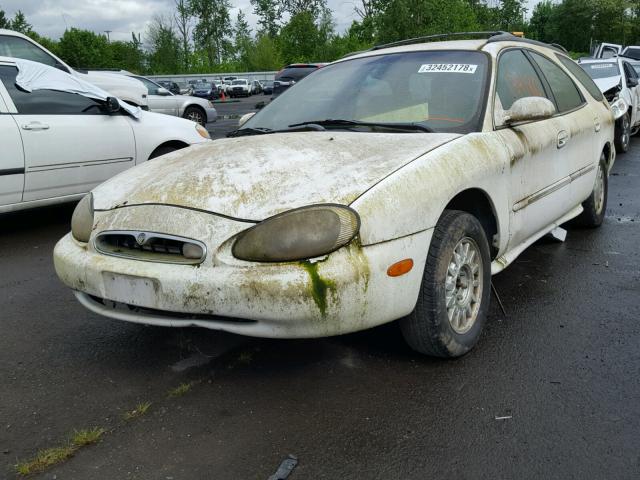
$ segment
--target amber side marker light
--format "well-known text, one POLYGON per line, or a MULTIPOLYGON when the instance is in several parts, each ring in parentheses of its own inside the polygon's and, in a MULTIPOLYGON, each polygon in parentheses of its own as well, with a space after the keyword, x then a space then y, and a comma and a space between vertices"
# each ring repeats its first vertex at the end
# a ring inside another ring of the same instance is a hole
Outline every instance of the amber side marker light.
POLYGON ((387 275, 391 277, 397 277, 405 274, 409 272, 413 267, 414 263, 412 259, 404 259, 395 263, 388 267, 387 271, 387 275))

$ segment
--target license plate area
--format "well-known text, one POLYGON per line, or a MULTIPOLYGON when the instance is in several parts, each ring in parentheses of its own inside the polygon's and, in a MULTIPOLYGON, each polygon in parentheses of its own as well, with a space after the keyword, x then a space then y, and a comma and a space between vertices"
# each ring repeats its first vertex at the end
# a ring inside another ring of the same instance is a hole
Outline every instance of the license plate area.
POLYGON ((147 307, 155 307, 160 293, 160 284, 158 280, 150 278, 127 275, 110 272, 103 272, 104 298, 115 301, 132 305, 147 307))

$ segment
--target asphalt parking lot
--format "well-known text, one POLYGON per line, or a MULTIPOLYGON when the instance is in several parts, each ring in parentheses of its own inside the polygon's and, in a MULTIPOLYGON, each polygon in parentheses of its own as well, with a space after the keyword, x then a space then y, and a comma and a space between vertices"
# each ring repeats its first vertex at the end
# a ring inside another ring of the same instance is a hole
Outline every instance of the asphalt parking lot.
MULTIPOLYGON (((97 444, 79 449, 71 459, 32 478, 61 479, 268 479, 290 453, 300 461, 289 479, 636 479, 640 477, 640 296, 640 196, 640 138, 634 138, 629 154, 619 156, 611 177, 608 210, 604 225, 599 230, 570 230, 565 244, 543 239, 527 250, 509 269, 493 278, 507 315, 493 302, 485 333, 475 351, 456 361, 435 360, 414 354, 404 345, 395 324, 347 336, 313 340, 281 341, 246 338, 204 330, 147 327, 104 319, 83 309, 56 277, 51 256, 54 244, 68 231, 72 205, 0 216, 0 285, 3 299, 0 327, 0 442, 0 478, 15 478, 15 464, 33 457, 39 450, 64 445, 76 430, 98 427, 106 430, 97 444)), ((242 115, 266 95, 218 106, 219 115, 242 115)), ((215 139, 238 125, 234 118, 207 125, 215 139)))
POLYGON ((212 139, 216 139, 224 137, 228 132, 237 128, 239 118, 243 115, 250 112, 256 111, 255 105, 261 102, 269 103, 271 95, 257 94, 245 98, 229 99, 225 102, 217 101, 214 104, 219 117, 217 121, 212 123, 208 123, 206 127, 210 134, 212 139))

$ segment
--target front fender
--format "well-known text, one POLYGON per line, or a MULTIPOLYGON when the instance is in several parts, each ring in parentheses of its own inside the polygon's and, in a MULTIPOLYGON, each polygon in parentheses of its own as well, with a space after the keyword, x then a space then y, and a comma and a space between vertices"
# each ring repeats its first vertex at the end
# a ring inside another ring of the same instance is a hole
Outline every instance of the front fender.
POLYGON ((370 189, 350 205, 361 215, 362 223, 360 237, 363 245, 370 245, 405 236, 434 227, 446 206, 458 193, 470 189, 479 189, 487 194, 496 211, 500 242, 499 250, 505 248, 508 240, 509 212, 510 156, 503 143, 494 132, 470 134, 448 143, 414 160, 370 189))

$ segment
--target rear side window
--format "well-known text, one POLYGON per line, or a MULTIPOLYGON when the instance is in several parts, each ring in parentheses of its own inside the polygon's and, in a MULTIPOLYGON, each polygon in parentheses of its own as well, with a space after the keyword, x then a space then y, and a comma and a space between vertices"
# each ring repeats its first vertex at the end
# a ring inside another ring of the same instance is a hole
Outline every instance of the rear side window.
POLYGON ((43 50, 30 42, 22 38, 4 35, 0 35, 0 56, 15 58, 19 58, 33 61, 51 66, 56 66, 57 61, 43 50))
POLYGON ((298 81, 305 77, 317 69, 316 67, 293 67, 291 68, 286 68, 277 75, 277 80, 284 80, 289 81, 291 80, 298 81))
POLYGON ((8 66, 0 66, 0 80, 3 83, 15 105, 19 114, 28 115, 76 115, 81 114, 85 115, 106 114, 101 104, 95 100, 76 94, 50 90, 36 90, 30 93, 19 89, 15 84, 15 80, 18 72, 17 68, 8 66))
POLYGON ((594 99, 601 102, 604 99, 601 91, 586 72, 574 61, 562 55, 556 55, 560 61, 578 80, 587 90, 594 99))
POLYGON ((570 77, 557 65, 548 59, 534 52, 530 52, 532 57, 541 70, 548 82, 556 101, 557 107, 559 112, 565 112, 576 108, 584 103, 582 96, 570 77))
POLYGON ((508 110, 516 100, 526 97, 541 97, 548 98, 545 92, 543 85, 534 68, 521 50, 510 50, 505 52, 500 56, 497 77, 497 94, 504 110, 508 110))

